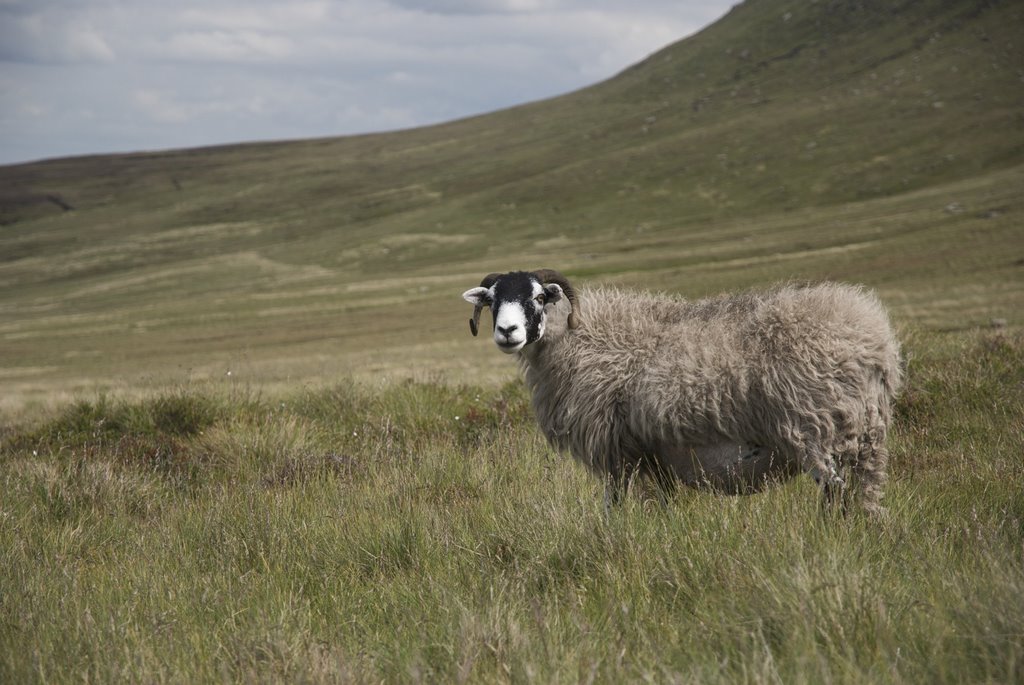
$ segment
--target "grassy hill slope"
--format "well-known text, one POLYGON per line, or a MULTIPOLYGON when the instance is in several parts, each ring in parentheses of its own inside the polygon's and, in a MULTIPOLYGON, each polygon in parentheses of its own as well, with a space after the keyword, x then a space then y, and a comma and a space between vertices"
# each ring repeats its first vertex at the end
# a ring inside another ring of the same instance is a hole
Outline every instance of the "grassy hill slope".
POLYGON ((74 158, 0 168, 0 332, 8 403, 89 387, 139 387, 181 377, 244 377, 263 381, 386 375, 504 376, 511 372, 465 334, 465 307, 457 295, 489 270, 551 266, 571 276, 677 290, 694 296, 786 278, 834 278, 868 283, 879 289, 905 327, 964 329, 998 318, 1018 326, 1024 305, 1024 193, 1023 10, 1019 4, 924 0, 899 4, 750 0, 698 35, 669 47, 608 81, 566 96, 448 124, 388 134, 129 155, 74 158))

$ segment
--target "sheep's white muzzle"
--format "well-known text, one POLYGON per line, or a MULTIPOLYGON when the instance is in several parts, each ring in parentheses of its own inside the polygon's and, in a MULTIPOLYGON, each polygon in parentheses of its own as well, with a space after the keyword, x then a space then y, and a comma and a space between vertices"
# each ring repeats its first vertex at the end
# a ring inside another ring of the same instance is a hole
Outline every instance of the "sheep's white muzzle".
POLYGON ((511 354, 519 350, 527 343, 527 326, 526 317, 522 305, 517 302, 507 302, 502 304, 498 311, 498 315, 495 321, 494 334, 494 340, 496 344, 503 352, 511 354))
POLYGON ((503 352, 507 354, 512 354, 522 349, 525 345, 525 339, 517 342, 506 340, 495 333, 495 342, 498 348, 503 352))

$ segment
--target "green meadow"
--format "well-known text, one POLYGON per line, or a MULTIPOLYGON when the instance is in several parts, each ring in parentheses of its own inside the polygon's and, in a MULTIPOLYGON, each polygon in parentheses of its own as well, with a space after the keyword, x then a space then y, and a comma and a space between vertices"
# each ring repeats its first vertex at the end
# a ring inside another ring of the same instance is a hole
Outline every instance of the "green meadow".
POLYGON ((0 682, 489 682, 1012 683, 1024 679, 1024 44, 1024 7, 1012 2, 818 3, 748 0, 716 24, 597 85, 547 101, 423 129, 343 138, 54 160, 0 168, 0 682), (605 517, 599 483, 540 437, 513 361, 467 331, 471 308, 459 295, 491 270, 558 268, 579 285, 604 283, 700 296, 791 280, 837 280, 867 284, 887 303, 904 346, 908 382, 897 404, 885 519, 822 515, 814 485, 804 477, 747 498, 683 490, 663 508, 641 487, 605 517))

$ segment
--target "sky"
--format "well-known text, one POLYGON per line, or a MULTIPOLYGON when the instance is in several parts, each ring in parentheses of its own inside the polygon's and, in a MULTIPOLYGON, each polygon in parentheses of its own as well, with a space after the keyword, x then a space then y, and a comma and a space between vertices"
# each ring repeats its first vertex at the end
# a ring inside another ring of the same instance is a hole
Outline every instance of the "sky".
POLYGON ((608 78, 666 45, 692 34, 724 15, 736 0, 374 0, 0 0, 0 165, 68 155, 167 149, 246 141, 296 139, 402 129, 451 120, 565 93, 608 78))

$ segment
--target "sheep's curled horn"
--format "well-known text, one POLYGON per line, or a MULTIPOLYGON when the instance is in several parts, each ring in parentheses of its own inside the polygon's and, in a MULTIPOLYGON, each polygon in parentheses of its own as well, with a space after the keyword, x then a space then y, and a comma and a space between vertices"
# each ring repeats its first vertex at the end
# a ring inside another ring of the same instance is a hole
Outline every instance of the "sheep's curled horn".
POLYGON ((578 324, 577 319, 579 307, 574 288, 569 282, 566 277, 557 271, 549 269, 540 269, 532 272, 542 284, 554 283, 560 286, 571 305, 571 309, 568 319, 568 329, 576 329, 578 324))
MULTIPOLYGON (((562 274, 555 270, 547 269, 541 269, 531 272, 542 284, 555 283, 561 287, 571 306, 571 310, 568 319, 568 329, 574 329, 578 326, 577 315, 579 308, 574 288, 562 274)), ((473 336, 478 336, 478 324, 483 305, 475 305, 473 317, 470 321, 470 329, 473 336)), ((484 277, 479 287, 490 288, 502 274, 492 273, 484 277)))

